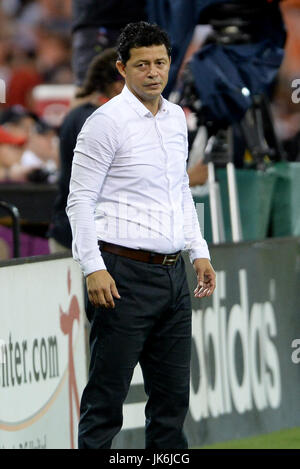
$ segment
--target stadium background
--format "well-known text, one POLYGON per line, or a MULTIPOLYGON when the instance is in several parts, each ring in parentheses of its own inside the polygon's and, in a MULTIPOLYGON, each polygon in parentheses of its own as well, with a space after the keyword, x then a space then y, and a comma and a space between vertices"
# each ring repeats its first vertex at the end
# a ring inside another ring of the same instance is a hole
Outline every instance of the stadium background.
MULTIPOLYGON (((297 90, 300 82, 300 2, 296 0, 283 0, 280 5, 287 34, 282 61, 271 97, 271 108, 276 134, 286 153, 285 161, 268 162, 262 170, 253 165, 235 170, 243 231, 243 242, 232 242, 226 171, 222 166, 217 168, 225 226, 225 242, 217 246, 213 241, 207 184, 195 184, 193 193, 200 212, 205 236, 211 244, 212 257, 218 276, 218 289, 213 300, 193 303, 193 354, 190 410, 186 425, 191 447, 201 447, 218 442, 231 441, 223 447, 300 448, 300 411, 299 396, 300 374, 299 266, 300 206, 299 186, 300 178, 300 115, 297 90), (258 436, 244 442, 241 438, 258 436)), ((72 66, 72 4, 71 0, 9 1, 2 0, 0 10, 0 77, 5 86, 5 100, 1 104, 1 115, 16 106, 39 115, 48 127, 50 139, 42 141, 46 148, 42 178, 27 180, 23 173, 10 182, 3 177, 0 186, 0 200, 14 205, 19 209, 21 259, 15 261, 12 222, 7 210, 1 212, 0 238, 1 312, 0 342, 2 353, 0 360, 0 447, 76 447, 77 400, 86 379, 87 352, 81 275, 68 254, 49 255, 47 233, 57 189, 59 170, 58 139, 61 122, 73 103, 74 77, 72 66), (73 317, 74 328, 66 332, 60 319, 60 312, 73 317), (73 356, 68 355, 68 339, 73 341, 73 356), (60 417, 61 429, 57 431, 57 421, 60 417)), ((145 400, 140 373, 137 369, 125 407, 124 428, 114 444, 120 448, 143 448, 143 408, 145 400)), ((191 35, 184 62, 200 49, 207 34, 207 25, 197 25, 191 35)), ((195 280, 188 262, 187 270, 192 291, 195 280)), ((191 114, 187 111, 188 124, 194 123, 191 114)))

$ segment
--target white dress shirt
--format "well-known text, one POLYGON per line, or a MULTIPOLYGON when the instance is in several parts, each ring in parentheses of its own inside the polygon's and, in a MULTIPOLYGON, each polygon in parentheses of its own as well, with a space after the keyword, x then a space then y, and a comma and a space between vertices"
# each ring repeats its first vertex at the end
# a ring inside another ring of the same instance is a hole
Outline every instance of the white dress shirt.
POLYGON ((167 254, 188 249, 191 262, 196 258, 210 258, 206 241, 202 237, 194 204, 190 190, 186 166, 188 151, 186 119, 183 111, 179 106, 161 98, 159 112, 154 116, 125 86, 121 94, 115 97, 95 111, 87 120, 78 136, 74 154, 67 209, 73 236, 73 256, 80 264, 84 275, 106 268, 98 244, 99 240, 132 248, 167 254))

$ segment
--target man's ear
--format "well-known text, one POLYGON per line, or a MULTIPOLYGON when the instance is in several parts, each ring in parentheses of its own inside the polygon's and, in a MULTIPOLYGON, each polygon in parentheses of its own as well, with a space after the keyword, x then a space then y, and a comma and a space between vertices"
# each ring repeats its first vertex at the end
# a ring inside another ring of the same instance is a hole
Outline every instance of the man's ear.
POLYGON ((127 77, 126 76, 125 66, 122 61, 118 60, 116 62, 116 67, 118 71, 123 78, 127 77))

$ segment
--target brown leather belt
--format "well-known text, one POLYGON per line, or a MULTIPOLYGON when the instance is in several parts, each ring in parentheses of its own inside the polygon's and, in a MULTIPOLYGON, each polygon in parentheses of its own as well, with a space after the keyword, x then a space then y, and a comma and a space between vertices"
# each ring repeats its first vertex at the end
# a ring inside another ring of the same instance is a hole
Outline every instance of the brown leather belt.
POLYGON ((164 255, 148 251, 140 250, 133 249, 109 243, 103 241, 99 241, 98 243, 101 250, 115 254, 132 259, 148 263, 166 265, 174 265, 177 261, 180 255, 181 251, 171 254, 164 255))

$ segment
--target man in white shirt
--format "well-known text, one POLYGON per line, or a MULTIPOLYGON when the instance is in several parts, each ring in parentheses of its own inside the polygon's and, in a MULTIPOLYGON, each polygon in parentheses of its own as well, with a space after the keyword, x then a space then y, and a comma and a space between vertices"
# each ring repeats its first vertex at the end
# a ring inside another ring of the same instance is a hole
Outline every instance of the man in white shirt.
POLYGON ((184 264, 180 251, 187 249, 196 272, 198 283, 193 295, 200 298, 211 295, 215 287, 215 273, 210 263, 207 245, 201 234, 186 171, 187 147, 187 131, 184 113, 180 107, 165 100, 161 94, 167 83, 170 64, 170 44, 167 35, 155 25, 141 22, 128 24, 119 38, 117 69, 126 81, 122 93, 101 107, 88 118, 78 137, 74 155, 67 209, 73 236, 73 256, 80 264, 85 275, 88 296, 87 315, 91 323, 90 343, 91 357, 89 380, 82 397, 79 430, 79 448, 110 448, 112 439, 122 427, 122 406, 127 394, 135 365, 139 362, 142 369, 148 401, 146 407, 146 448, 187 448, 187 441, 182 429, 188 407, 189 393, 191 338, 191 305, 184 264))

